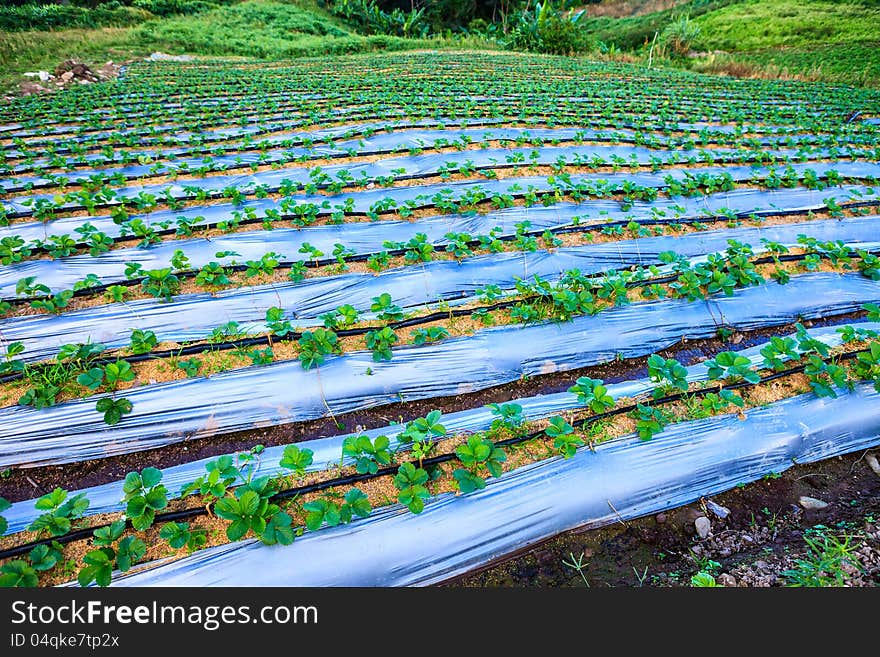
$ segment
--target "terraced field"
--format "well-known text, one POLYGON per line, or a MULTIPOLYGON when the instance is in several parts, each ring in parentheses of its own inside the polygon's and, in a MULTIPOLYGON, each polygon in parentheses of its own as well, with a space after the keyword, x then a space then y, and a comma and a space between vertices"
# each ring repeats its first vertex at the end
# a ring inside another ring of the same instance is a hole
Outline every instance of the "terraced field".
POLYGON ((3 351, 0 375, 0 584, 49 585, 409 585, 443 582, 574 527, 601 525, 671 508, 787 468, 880 444, 880 125, 880 93, 852 88, 701 76, 565 58, 423 52, 276 63, 205 61, 135 63, 115 82, 17 101, 0 112, 0 335, 3 351))

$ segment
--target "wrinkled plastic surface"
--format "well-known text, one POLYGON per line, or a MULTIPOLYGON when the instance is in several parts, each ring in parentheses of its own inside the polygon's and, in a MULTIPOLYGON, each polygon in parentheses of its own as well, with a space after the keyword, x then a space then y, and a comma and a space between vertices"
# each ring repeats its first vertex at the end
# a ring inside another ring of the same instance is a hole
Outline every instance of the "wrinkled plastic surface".
MULTIPOLYGON (((410 444, 397 442, 396 438, 406 425, 397 424, 363 431, 298 442, 299 447, 313 450, 313 463, 306 471, 317 471, 331 467, 341 462, 351 464, 352 458, 342 455, 342 444, 349 436, 366 435, 372 439, 385 434, 391 441, 391 450, 407 449, 410 444)), ((509 400, 520 405, 525 418, 533 420, 582 407, 575 394, 565 392, 509 400)), ((122 480, 71 492, 72 495, 81 492, 86 494, 90 502, 86 515, 124 511, 122 480)), ((442 422, 449 435, 466 432, 474 432, 487 429, 495 418, 487 408, 481 407, 442 415, 442 422)), ((170 495, 176 497, 182 487, 205 473, 205 465, 218 457, 210 457, 163 469, 163 484, 168 488, 170 495)), ((42 513, 34 508, 35 499, 15 502, 3 515, 8 521, 7 535, 22 530, 42 513)), ((279 464, 285 445, 265 448, 252 472, 252 476, 276 476, 284 472, 279 464)), ((632 398, 651 390, 656 386, 648 379, 607 384, 608 393, 613 399, 632 398)), ((809 336, 832 347, 838 346, 843 341, 836 329, 828 327, 808 330, 809 336)), ((687 367, 687 380, 692 382, 707 380, 708 368, 704 362, 687 367)), ((748 358, 755 365, 760 365, 764 359, 759 352, 767 342, 736 352, 740 356, 748 358)), ((854 327, 876 331, 880 330, 880 323, 861 322, 848 324, 854 327)))
MULTIPOLYGON (((320 157, 377 155, 413 148, 441 147, 451 141, 471 140, 475 142, 492 140, 507 142, 519 140, 566 141, 577 139, 584 141, 625 141, 633 139, 635 132, 628 130, 606 130, 567 128, 509 128, 495 127, 434 130, 407 128, 405 121, 392 124, 393 131, 380 133, 365 137, 309 146, 290 146, 280 149, 238 152, 230 150, 229 154, 195 157, 176 157, 190 153, 195 149, 183 147, 135 152, 128 156, 149 155, 153 160, 168 157, 178 158, 162 162, 161 173, 177 171, 183 174, 207 164, 214 166, 242 167, 255 163, 269 163, 301 157, 320 157)), ((91 163, 101 163, 101 169, 79 169, 62 173, 69 181, 78 181, 97 173, 109 176, 119 174, 128 179, 146 175, 156 175, 151 170, 155 164, 132 164, 115 167, 104 165, 114 161, 121 162, 121 155, 110 158, 101 153, 92 153, 69 159, 69 164, 75 166, 91 163)), ((823 143, 822 137, 806 135, 766 136, 749 140, 750 144, 766 146, 797 146, 808 150, 823 143)), ((350 130, 350 126, 343 130, 334 128, 308 133, 290 133, 268 136, 259 140, 262 145, 278 145, 284 142, 300 142, 304 139, 333 139, 350 130)), ((0 186, 9 191, 18 191, 23 183, 30 182, 38 186, 39 177, 22 175, 13 179, 0 180, 0 186)), ((33 161, 12 166, 12 172, 22 174, 50 164, 48 158, 37 158, 33 161)), ((377 124, 360 124, 357 129, 378 128, 386 126, 377 124)), ((653 135, 658 147, 671 140, 653 135)), ((859 140, 853 136, 847 143, 848 147, 858 146, 859 140)), ((845 152, 843 148, 835 148, 835 154, 845 152)), ((242 149, 253 149, 253 145, 242 145, 242 149)))
POLYGON ((75 400, 40 410, 22 406, 0 409, 0 467, 58 464, 153 448, 193 438, 203 438, 228 432, 308 420, 398 402, 469 393, 529 376, 553 373, 652 353, 682 340, 714 336, 720 325, 746 331, 783 324, 791 321, 844 314, 880 300, 880 284, 856 274, 819 273, 796 276, 785 286, 773 283, 737 290, 732 296, 694 302, 667 300, 619 307, 568 322, 492 328, 427 346, 406 346, 395 349, 392 361, 375 362, 366 350, 329 358, 319 369, 304 370, 296 360, 126 390, 125 395, 133 404, 133 412, 116 425, 107 426, 95 408, 96 397, 75 400))
MULTIPOLYGON (((698 162, 702 152, 697 149, 660 150, 640 146, 571 145, 565 146, 540 146, 520 148, 490 148, 442 153, 429 153, 416 156, 399 156, 371 162, 321 166, 321 170, 333 178, 341 171, 348 171, 354 178, 386 176, 396 169, 406 170, 398 179, 435 175, 441 166, 457 165, 467 162, 478 167, 508 167, 509 157, 521 156, 523 161, 549 166, 560 157, 567 158, 571 163, 576 156, 588 160, 596 156, 609 161, 613 158, 624 158, 628 162, 636 161, 641 165, 649 165, 657 158, 667 164, 682 164, 692 160, 698 162), (534 160, 530 157, 535 153, 539 154, 534 160)), ((830 149, 803 146, 797 149, 774 149, 765 147, 759 152, 780 159, 811 159, 826 158, 833 155, 839 157, 855 157, 869 153, 861 149, 849 147, 830 149)), ((288 162, 293 157, 309 155, 309 150, 279 150, 219 157, 214 164, 236 164, 238 168, 249 163, 260 165, 288 162)), ((310 168, 308 162, 303 165, 290 165, 278 170, 251 174, 248 178, 249 183, 259 182, 273 188, 283 179, 304 183, 310 182, 310 168)), ((240 174, 187 178, 184 182, 188 185, 202 189, 221 189, 242 179, 240 174)), ((36 188, 57 184, 45 176, 23 176, 16 177, 15 182, 0 180, 0 187, 8 192, 24 191, 28 182, 36 188)), ((757 152, 749 149, 721 147, 711 150, 716 162, 736 161, 737 157, 757 152)), ((114 188, 119 197, 129 197, 141 191, 157 194, 169 186, 163 183, 114 188)), ((116 170, 127 178, 155 175, 150 170, 153 165, 134 165, 116 170)), ((98 172, 94 170, 82 170, 62 174, 70 181, 81 181, 98 172)), ((188 166, 195 168, 203 165, 199 159, 184 160, 188 166)), ((181 174, 187 176, 186 170, 181 170, 181 174)))
MULTIPOLYGON (((472 180, 360 190, 332 195, 312 194, 294 194, 286 197, 299 205, 310 203, 320 207, 319 215, 330 215, 351 199, 352 205, 348 212, 367 213, 378 203, 391 199, 400 207, 411 201, 418 207, 430 207, 434 195, 450 193, 460 196, 478 189, 488 195, 509 193, 512 186, 517 185, 524 191, 531 188, 535 193, 551 192, 553 188, 546 176, 522 176, 493 180, 472 180)), ((772 171, 781 172, 784 167, 729 166, 685 169, 662 169, 656 172, 637 172, 598 174, 571 174, 571 185, 594 184, 612 185, 621 192, 625 183, 660 189, 668 187, 667 177, 681 182, 691 176, 729 174, 733 182, 744 183, 757 178, 764 178, 772 171)), ((108 215, 84 217, 69 217, 43 222, 16 223, 0 228, 0 237, 17 235, 25 241, 74 232, 75 228, 88 222, 111 237, 119 237, 121 228, 108 215)), ((189 207, 184 211, 165 210, 139 215, 147 226, 168 219, 173 224, 178 217, 186 216, 195 220, 197 225, 213 225, 224 218, 231 219, 231 213, 249 207, 259 210, 280 205, 270 198, 239 203, 189 207)), ((820 179, 830 170, 838 172, 842 177, 863 180, 880 177, 880 163, 846 161, 798 163, 789 166, 800 175, 807 169, 812 169, 820 179)), ((241 175, 228 182, 240 190, 250 189, 257 184, 268 183, 268 176, 255 177, 241 175)), ((26 198, 37 199, 39 195, 11 199, 1 203, 11 213, 31 214, 31 207, 22 203, 26 198)), ((185 194, 181 185, 171 185, 172 196, 185 194)), ((139 188, 131 187, 127 195, 136 196, 139 188)), ((265 172, 277 176, 279 172, 265 172)))
MULTIPOLYGON (((16 284, 21 278, 32 276, 55 291, 72 288, 74 283, 92 272, 104 283, 122 281, 127 263, 139 263, 146 270, 168 267, 176 250, 183 250, 194 269, 213 261, 230 262, 233 257, 239 262, 260 258, 271 250, 289 260, 306 258, 298 250, 307 242, 328 256, 339 243, 359 255, 381 252, 385 241, 406 242, 422 232, 433 245, 449 243, 445 235, 450 232, 484 235, 497 227, 502 235, 514 235, 519 222, 530 221, 530 232, 569 226, 578 218, 582 225, 624 220, 629 221, 691 219, 731 212, 739 216, 793 213, 824 209, 828 198, 839 204, 877 199, 878 189, 856 185, 847 186, 824 190, 794 189, 776 190, 742 189, 695 198, 658 199, 650 203, 638 201, 625 210, 619 201, 595 199, 582 203, 562 202, 551 206, 515 207, 474 215, 449 214, 408 221, 367 221, 293 229, 261 230, 215 237, 166 241, 146 249, 132 248, 115 250, 93 257, 87 254, 52 260, 29 260, 0 268, 0 298, 14 298, 16 284), (217 259, 215 254, 222 251, 238 253, 238 256, 217 259)), ((179 215, 194 218, 201 212, 211 223, 226 218, 232 207, 219 205, 181 211, 179 215)), ((176 213, 168 213, 167 220, 176 213)))
POLYGON ((488 482, 486 489, 466 495, 445 494, 428 501, 419 516, 398 505, 378 510, 371 517, 343 526, 308 533, 289 546, 265 546, 253 540, 210 548, 181 559, 113 579, 116 586, 410 586, 436 583, 464 573, 564 531, 580 527, 596 527, 672 508, 791 467, 874 446, 880 443, 880 394, 864 383, 836 399, 818 398, 809 394, 747 411, 745 421, 734 414, 675 424, 645 442, 633 436, 597 446, 594 452, 582 447, 570 461, 556 457, 514 470, 488 482))
POLYGON ((546 251, 484 255, 460 261, 434 261, 420 265, 389 270, 377 275, 359 273, 310 279, 297 283, 279 283, 218 292, 184 295, 165 303, 149 299, 91 307, 57 316, 44 314, 23 316, 0 321, 0 332, 6 341, 21 341, 26 348, 19 358, 29 362, 53 357, 62 344, 93 342, 113 348, 129 345, 132 329, 153 330, 161 341, 181 342, 206 338, 216 326, 235 321, 242 332, 269 332, 264 320, 267 309, 274 306, 284 309, 297 327, 322 325, 321 315, 348 303, 363 313, 369 311, 373 298, 387 292, 400 307, 410 309, 465 295, 471 298, 479 288, 494 284, 507 291, 514 287, 516 277, 528 279, 538 276, 547 281, 556 280, 564 271, 578 269, 585 275, 636 265, 660 264, 658 254, 669 251, 691 258, 725 250, 730 239, 749 244, 760 253, 763 239, 793 246, 801 234, 824 241, 837 239, 855 248, 878 249, 880 236, 880 216, 719 230, 596 244, 546 251))

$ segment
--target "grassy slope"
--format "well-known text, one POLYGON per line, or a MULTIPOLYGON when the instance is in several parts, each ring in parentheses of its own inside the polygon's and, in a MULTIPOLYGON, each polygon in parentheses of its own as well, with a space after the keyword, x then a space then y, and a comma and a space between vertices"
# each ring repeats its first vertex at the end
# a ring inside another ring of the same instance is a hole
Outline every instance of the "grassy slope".
POLYGON ((690 61, 673 63, 711 72, 731 72, 743 75, 792 75, 827 81, 880 86, 880 0, 692 0, 668 10, 617 18, 602 17, 591 20, 589 30, 595 38, 625 49, 643 49, 653 36, 678 16, 688 15, 700 27, 701 35, 693 45, 695 50, 706 52, 724 51, 728 54, 710 56, 690 61))
POLYGON ((73 58, 92 64, 102 64, 110 58, 117 62, 146 55, 156 50, 179 54, 283 58, 307 55, 448 46, 445 42, 437 40, 423 41, 381 36, 364 37, 355 33, 311 2, 276 0, 247 0, 243 3, 192 16, 181 16, 152 20, 138 26, 123 28, 77 29, 56 31, 0 32, 0 91, 14 88, 22 79, 21 74, 27 71, 51 70, 64 59, 73 58))

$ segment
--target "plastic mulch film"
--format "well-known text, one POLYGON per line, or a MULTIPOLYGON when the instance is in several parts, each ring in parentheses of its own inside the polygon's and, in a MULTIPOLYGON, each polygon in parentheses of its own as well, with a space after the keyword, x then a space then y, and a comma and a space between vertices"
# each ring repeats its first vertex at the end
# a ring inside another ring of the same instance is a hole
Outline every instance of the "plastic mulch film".
POLYGON ((0 409, 0 467, 58 464, 144 450, 195 438, 203 438, 229 432, 315 419, 397 402, 465 394, 515 380, 649 354, 682 340, 713 337, 720 325, 743 331, 775 326, 797 320, 845 314, 880 300, 880 284, 856 274, 819 273, 796 276, 785 286, 773 283, 734 291, 732 296, 692 302, 677 300, 631 304, 561 323, 495 327, 430 345, 397 347, 391 361, 375 362, 370 351, 352 352, 330 358, 319 368, 304 370, 298 361, 284 361, 265 366, 238 369, 214 375, 127 389, 124 396, 133 403, 133 411, 117 424, 108 427, 94 407, 98 396, 70 401, 39 410, 21 406, 0 409))
POLYGON ((354 521, 349 525, 309 532, 289 546, 265 546, 253 540, 213 547, 174 562, 162 563, 113 579, 116 586, 410 586, 436 583, 464 573, 557 534, 577 527, 597 527, 673 508, 802 463, 813 462, 880 444, 880 394, 864 383, 834 400, 807 394, 748 411, 744 420, 733 414, 674 424, 645 442, 634 436, 579 450, 569 461, 556 457, 514 470, 488 482, 487 488, 467 495, 444 494, 428 501, 421 515, 414 515, 399 504, 377 510, 370 518, 354 521))
MULTIPOLYGON (((152 159, 175 158, 161 163, 159 173, 177 172, 183 175, 206 164, 231 168, 290 161, 291 158, 308 157, 312 158, 381 155, 402 150, 445 147, 452 142, 517 141, 536 142, 569 141, 632 141, 636 132, 627 130, 604 130, 569 128, 507 128, 493 127, 437 130, 419 129, 403 129, 407 124, 398 122, 391 125, 394 131, 327 143, 317 143, 310 146, 285 146, 290 143, 301 143, 303 139, 316 140, 332 139, 350 132, 352 127, 328 129, 311 133, 289 133, 269 136, 259 141, 261 145, 285 145, 284 148, 256 151, 253 145, 242 145, 243 153, 230 150, 229 154, 195 157, 176 157, 190 153, 195 149, 185 147, 126 153, 126 157, 137 160, 138 156, 147 155, 152 159)), ((96 174, 111 176, 120 175, 127 179, 156 175, 156 163, 91 169, 78 169, 61 174, 70 182, 79 181, 96 174)), ((821 137, 806 134, 762 137, 746 140, 750 147, 769 146, 803 148, 805 153, 824 143, 821 137)), ((123 162, 120 154, 110 158, 100 152, 78 156, 67 161, 67 166, 100 165, 123 162)), ((0 180, 0 186, 10 192, 23 190, 28 182, 37 187, 50 181, 35 175, 21 175, 13 179, 0 180)), ((38 158, 33 161, 12 166, 12 173, 25 174, 35 168, 52 164, 47 158, 38 158)), ((860 144, 854 135, 844 148, 835 147, 835 155, 860 144)), ((356 130, 385 128, 380 124, 361 124, 356 130)), ((655 136, 657 146, 677 141, 655 136)))
MULTIPOLYGON (((660 189, 668 187, 667 177, 681 182, 692 176, 729 174, 733 182, 744 183, 782 171, 785 167, 738 166, 683 169, 667 169, 656 172, 636 172, 601 174, 571 174, 570 183, 557 180, 551 185, 552 176, 527 176, 477 181, 471 180, 368 189, 330 195, 318 194, 292 194, 286 198, 297 205, 312 204, 319 208, 318 215, 329 215, 345 207, 347 212, 365 214, 378 205, 392 200, 398 208, 413 203, 415 208, 436 206, 435 196, 450 198, 480 191, 490 198, 494 194, 508 194, 517 186, 521 195, 530 189, 536 194, 579 185, 593 185, 622 192, 625 183, 660 189)), ((111 237, 119 237, 121 229, 109 215, 59 218, 46 222, 16 223, 0 228, 0 237, 16 235, 25 241, 74 232, 74 228, 88 222, 111 237)), ((172 224, 180 216, 191 216, 198 225, 213 225, 225 215, 229 220, 233 211, 244 212, 246 207, 258 211, 281 206, 273 199, 259 199, 236 204, 223 203, 215 205, 189 207, 184 210, 164 210, 139 216, 146 225, 155 225, 162 220, 170 220, 172 224)), ((860 161, 796 163, 789 166, 798 175, 811 168, 820 179, 833 169, 842 177, 865 180, 880 177, 880 163, 860 161)), ((278 184, 285 176, 276 171, 267 171, 265 175, 237 176, 227 184, 243 192, 261 184, 268 184, 271 175, 278 184)), ((22 202, 30 198, 29 204, 40 197, 36 195, 31 197, 20 197, 1 203, 11 215, 30 215, 33 209, 22 202)), ((180 183, 169 187, 173 196, 186 194, 180 183)), ((128 195, 136 196, 139 188, 129 188, 128 195)))
MULTIPOLYGON (((854 185, 817 191, 803 188, 779 190, 742 189, 696 198, 658 199, 652 202, 637 201, 625 209, 619 201, 597 199, 582 203, 562 202, 551 206, 515 207, 474 215, 453 214, 428 217, 414 221, 385 220, 374 222, 367 221, 293 229, 260 230, 214 237, 166 241, 145 249, 131 248, 109 251, 96 257, 86 254, 51 260, 40 259, 28 260, 0 268, 0 298, 14 298, 16 285, 20 279, 31 276, 54 291, 68 289, 91 272, 106 284, 125 280, 125 268, 130 263, 138 263, 146 270, 170 267, 175 250, 184 250, 192 268, 199 268, 212 261, 222 262, 256 260, 271 251, 283 256, 281 260, 293 261, 307 258, 298 251, 306 242, 325 254, 331 254, 337 244, 342 244, 354 254, 361 255, 382 251, 385 241, 406 242, 422 232, 434 246, 448 243, 447 233, 487 234, 496 227, 499 235, 514 236, 519 222, 530 221, 529 232, 538 233, 570 226, 577 220, 581 225, 600 224, 611 221, 681 221, 732 213, 739 216, 799 213, 824 209, 829 199, 839 204, 879 200, 876 188, 854 185), (221 251, 239 254, 223 258, 215 257, 221 251)), ((227 211, 218 206, 208 206, 198 209, 214 223, 227 211)), ((180 214, 194 214, 197 210, 186 210, 180 214)))
MULTIPOLYGON (((399 443, 396 438, 406 425, 397 424, 358 432, 310 440, 297 443, 300 447, 310 449, 314 452, 313 463, 306 471, 318 471, 340 463, 351 464, 353 459, 342 455, 342 443, 350 436, 367 435, 372 439, 385 434, 391 441, 391 450, 406 449, 410 443, 399 443)), ((530 421, 582 407, 575 394, 565 392, 509 400, 520 405, 524 416, 530 421)), ((75 491, 71 494, 85 493, 91 503, 85 515, 124 511, 122 480, 75 491)), ((442 422, 449 435, 486 430, 495 418, 487 408, 481 407, 442 415, 442 422)), ((218 457, 211 457, 163 469, 163 482, 173 496, 177 496, 181 487, 204 474, 206 464, 218 457)), ((34 508, 35 499, 15 502, 3 515, 8 521, 7 535, 23 530, 42 512, 34 508)), ((276 476, 284 472, 279 465, 285 446, 266 447, 254 468, 252 476, 276 476)), ((607 384, 608 394, 615 399, 635 397, 654 389, 655 384, 646 379, 607 384)), ((835 328, 826 327, 808 330, 810 336, 833 348, 842 343, 842 338, 835 328)), ((708 368, 703 362, 687 367, 687 380, 691 382, 707 380, 708 368)), ((760 352, 766 342, 735 352, 748 359, 756 366, 764 362, 760 352)), ((860 322, 848 324, 856 328, 879 331, 880 323, 860 322)))
POLYGON ((637 265, 660 264, 659 253, 671 251, 689 259, 725 250, 729 239, 752 245, 757 254, 762 248, 761 239, 793 246, 802 233, 823 241, 839 240, 855 248, 878 249, 880 243, 870 241, 880 239, 880 216, 730 229, 571 247, 548 251, 492 254, 455 261, 437 261, 385 271, 378 275, 359 273, 309 279, 296 283, 280 283, 219 292, 185 295, 165 303, 150 299, 90 307, 59 315, 29 315, 0 321, 0 335, 8 342, 19 341, 24 344, 23 361, 34 361, 53 357, 62 344, 93 342, 112 348, 127 346, 133 329, 153 330, 161 341, 181 342, 207 338, 217 326, 236 321, 242 333, 266 333, 265 313, 271 306, 283 308, 297 326, 304 328, 323 324, 319 316, 347 303, 362 312, 369 311, 373 298, 388 292, 396 304, 408 310, 446 300, 471 299, 479 288, 494 284, 507 291, 514 288, 515 278, 530 279, 535 276, 552 282, 567 270, 577 269, 585 275, 637 265))
MULTIPOLYGON (((681 164, 699 160, 704 152, 697 149, 666 150, 624 145, 591 145, 587 146, 548 146, 517 148, 489 148, 448 153, 427 153, 416 156, 397 156, 366 163, 333 164, 320 167, 321 171, 332 177, 344 170, 357 179, 364 177, 372 179, 388 175, 395 169, 406 170, 399 179, 436 175, 441 166, 454 167, 464 163, 478 167, 509 167, 516 161, 547 165, 554 163, 560 157, 573 161, 589 161, 597 157, 607 162, 624 160, 628 164, 635 162, 643 166, 658 162, 681 164)), ((803 146, 796 149, 776 149, 761 147, 760 151, 743 148, 717 147, 711 151, 716 162, 735 161, 742 157, 770 156, 776 159, 789 160, 826 158, 832 156, 846 158, 868 155, 870 151, 849 146, 832 148, 803 146)), ((259 166, 290 162, 292 158, 310 156, 310 150, 300 148, 288 150, 274 150, 238 156, 233 155, 218 158, 213 164, 236 164, 235 168, 244 168, 249 163, 259 166)), ((309 163, 291 164, 275 172, 253 173, 253 178, 274 188, 283 179, 304 183, 311 181, 309 163)), ((12 181, 0 181, 0 188, 11 192, 56 185, 52 178, 41 176, 21 176, 12 181)), ((221 189, 240 180, 240 175, 217 175, 219 176, 186 178, 185 184, 204 189, 221 189)), ((137 165, 114 170, 126 179, 156 175, 151 165, 137 165)), ((161 193, 167 184, 148 184, 141 186, 116 188, 117 195, 124 197, 140 192, 161 193)), ((105 171, 81 170, 63 174, 70 182, 83 181, 96 174, 114 174, 113 170, 105 171)), ((202 166, 198 158, 183 160, 188 167, 197 168, 202 166)), ((185 177, 188 170, 182 169, 179 173, 185 177)))

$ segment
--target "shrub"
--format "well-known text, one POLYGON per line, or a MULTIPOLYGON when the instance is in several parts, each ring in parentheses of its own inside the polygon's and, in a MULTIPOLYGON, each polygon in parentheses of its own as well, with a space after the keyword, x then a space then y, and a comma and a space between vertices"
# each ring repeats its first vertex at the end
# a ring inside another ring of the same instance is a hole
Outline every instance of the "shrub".
POLYGON ((689 16, 682 16, 666 26, 660 35, 659 40, 660 44, 673 55, 682 56, 687 54, 695 40, 700 36, 700 30, 699 26, 691 21, 689 16))

